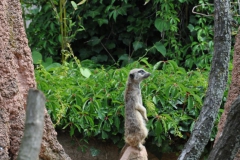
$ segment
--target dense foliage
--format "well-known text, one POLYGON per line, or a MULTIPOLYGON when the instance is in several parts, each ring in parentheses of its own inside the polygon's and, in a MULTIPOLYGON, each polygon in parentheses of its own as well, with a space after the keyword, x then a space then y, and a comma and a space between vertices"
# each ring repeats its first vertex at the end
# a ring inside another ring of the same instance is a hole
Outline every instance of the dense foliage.
MULTIPOLYGON (((148 1, 140 0, 134 0, 130 1, 124 0, 117 0, 107 1, 105 0, 81 1, 51 0, 50 1, 43 0, 30 3, 38 6, 29 10, 29 14, 25 14, 25 17, 31 19, 32 22, 27 30, 30 45, 37 64, 37 59, 41 59, 49 64, 55 61, 64 61, 68 50, 67 44, 71 44, 74 53, 80 60, 90 59, 97 63, 107 65, 124 66, 128 63, 138 59, 141 56, 146 56, 152 64, 162 60, 174 59, 179 64, 188 68, 199 67, 208 64, 211 59, 213 48, 213 17, 208 17, 191 13, 194 5, 201 5, 194 10, 205 14, 213 14, 213 9, 212 5, 207 5, 212 1, 206 0, 152 0, 148 1)), ((30 7, 26 4, 23 3, 26 8, 30 7)))
MULTIPOLYGON (((121 146, 123 142, 124 107, 123 96, 128 72, 133 68, 142 67, 152 73, 151 77, 142 83, 143 102, 147 109, 149 121, 147 125, 150 131, 147 143, 157 146, 159 150, 166 151, 182 148, 174 148, 173 146, 181 147, 179 141, 185 141, 191 133, 192 127, 200 112, 207 85, 208 68, 211 60, 213 49, 213 18, 209 16, 204 16, 197 14, 192 14, 192 7, 199 5, 194 11, 208 15, 213 14, 212 0, 142 0, 138 1, 116 0, 69 1, 63 0, 21 0, 24 11, 25 20, 31 20, 30 26, 26 29, 30 46, 32 50, 34 63, 36 64, 36 77, 39 89, 43 91, 47 98, 47 107, 56 128, 65 129, 72 135, 79 133, 83 136, 83 141, 93 137, 105 140, 110 140, 121 146), (33 3, 36 7, 32 8, 33 3)), ((216 131, 216 126, 212 132, 212 141, 216 131)))
POLYGON ((81 66, 86 66, 90 67, 91 73, 90 77, 86 78, 80 71, 79 66, 74 62, 61 64, 53 64, 46 68, 39 66, 36 70, 36 77, 39 89, 43 91, 47 98, 47 105, 48 111, 56 127, 62 129, 69 129, 71 135, 80 132, 85 140, 92 137, 102 139, 111 140, 117 144, 122 145, 123 141, 124 109, 124 105, 123 96, 128 73, 130 69, 141 67, 152 73, 151 77, 141 83, 144 106, 147 108, 149 118, 148 127, 150 131, 147 142, 160 147, 162 151, 170 150, 169 146, 176 143, 180 139, 186 139, 190 134, 195 121, 200 112, 207 85, 207 77, 208 71, 199 69, 194 71, 187 72, 184 68, 180 67, 173 61, 161 61, 153 65, 149 64, 146 59, 142 59, 120 69, 115 69, 95 68, 96 65, 91 61, 82 61, 81 66))

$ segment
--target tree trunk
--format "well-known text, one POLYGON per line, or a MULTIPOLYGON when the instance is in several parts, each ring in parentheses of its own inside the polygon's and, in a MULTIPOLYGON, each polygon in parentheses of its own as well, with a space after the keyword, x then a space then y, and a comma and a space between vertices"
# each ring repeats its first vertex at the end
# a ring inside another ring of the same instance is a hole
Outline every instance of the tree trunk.
POLYGON ((42 139, 44 123, 44 115, 45 103, 46 101, 44 96, 42 92, 39 91, 34 89, 30 89, 28 93, 26 115, 24 134, 23 139, 22 137, 20 148, 17 160, 37 160, 39 155, 42 139))
POLYGON ((195 124, 193 131, 187 143, 186 143, 182 152, 178 159, 179 160, 195 160, 199 159, 205 147, 209 140, 212 129, 219 109, 226 86, 228 74, 228 67, 229 57, 231 46, 231 29, 230 22, 231 18, 229 13, 230 11, 230 4, 229 0, 215 0, 214 3, 215 12, 214 17, 214 52, 211 69, 209 77, 208 88, 202 109, 198 119, 195 124))
MULTIPOLYGON (((29 88, 36 88, 36 84, 34 76, 34 71, 31 54, 23 24, 21 8, 19 0, 1 0, 0 3, 0 159, 6 160, 9 159, 16 159, 18 152, 21 139, 23 135, 25 115, 26 98, 29 88)), ((57 141, 56 134, 51 121, 46 111, 45 112, 45 123, 44 132, 40 156, 41 159, 70 159, 65 153, 62 147, 57 141)))
MULTIPOLYGON (((232 75, 232 79, 230 87, 228 94, 228 97, 224 107, 224 111, 221 117, 220 121, 218 125, 218 132, 216 136, 215 143, 216 144, 222 134, 224 126, 225 126, 226 118, 227 118, 230 107, 234 101, 240 93, 240 69, 239 71, 240 65, 240 27, 238 30, 238 33, 235 38, 236 39, 235 42, 233 60, 233 66, 232 75)), ((240 151, 239 151, 235 159, 236 160, 240 160, 240 151)))
POLYGON ((240 95, 234 103, 230 106, 230 110, 226 119, 226 121, 224 129, 222 133, 222 135, 216 143, 208 158, 208 160, 233 160, 240 146, 240 101, 240 95))

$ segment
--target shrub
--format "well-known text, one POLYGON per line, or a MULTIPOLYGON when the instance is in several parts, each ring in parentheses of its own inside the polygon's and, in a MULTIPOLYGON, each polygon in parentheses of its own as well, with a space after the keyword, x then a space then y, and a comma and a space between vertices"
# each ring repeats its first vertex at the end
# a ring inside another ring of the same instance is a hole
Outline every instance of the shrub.
POLYGON ((26 0, 22 0, 23 8, 29 8, 29 12, 24 15, 25 19, 29 17, 32 21, 27 31, 30 46, 33 52, 33 57, 37 57, 47 63, 64 61, 66 47, 66 43, 70 43, 76 56, 81 60, 90 59, 100 64, 107 65, 124 66, 130 62, 139 58, 139 56, 147 55, 152 63, 162 60, 173 59, 182 66, 189 68, 199 67, 204 68, 205 65, 211 63, 213 43, 213 18, 196 14, 192 14, 192 8, 197 5, 202 5, 196 8, 195 12, 213 14, 213 6, 209 4, 209 0, 176 0, 130 1, 123 0, 119 1, 114 0, 110 1, 97 0, 91 1, 80 1, 52 0, 48 1, 44 0, 30 2, 26 0), (27 3, 38 5, 37 9, 31 10, 31 7, 26 7, 27 3))
POLYGON ((172 60, 159 62, 154 65, 149 64, 146 59, 142 59, 120 69, 97 67, 92 61, 82 61, 81 66, 88 66, 92 73, 89 78, 83 77, 78 67, 75 63, 53 64, 46 68, 39 66, 35 71, 38 87, 41 90, 45 93, 47 100, 47 108, 50 115, 55 126, 60 129, 69 129, 71 136, 77 133, 81 133, 86 140, 91 137, 96 137, 100 139, 111 140, 117 144, 123 144, 124 122, 124 103, 123 96, 128 73, 133 68, 143 68, 153 74, 141 84, 144 106, 147 108, 149 121, 147 125, 150 131, 148 141, 157 146, 165 146, 174 143, 173 137, 186 139, 191 132, 192 128, 201 108, 207 85, 207 79, 208 71, 199 69, 187 72, 185 69, 180 67, 172 60))

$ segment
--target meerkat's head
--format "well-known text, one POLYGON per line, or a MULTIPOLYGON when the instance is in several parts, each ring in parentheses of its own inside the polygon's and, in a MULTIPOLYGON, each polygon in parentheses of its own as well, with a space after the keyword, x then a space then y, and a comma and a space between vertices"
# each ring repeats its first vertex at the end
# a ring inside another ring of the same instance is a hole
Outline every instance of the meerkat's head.
POLYGON ((131 82, 139 83, 143 80, 150 76, 151 75, 148 71, 147 73, 144 69, 132 69, 129 74, 128 81, 131 82))

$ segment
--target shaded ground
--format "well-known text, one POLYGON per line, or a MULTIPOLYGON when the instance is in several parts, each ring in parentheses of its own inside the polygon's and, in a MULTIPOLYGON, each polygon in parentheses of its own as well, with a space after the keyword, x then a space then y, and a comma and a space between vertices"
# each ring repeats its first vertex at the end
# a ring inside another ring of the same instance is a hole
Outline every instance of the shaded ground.
MULTIPOLYGON (((120 150, 117 146, 111 143, 104 142, 97 140, 92 140, 87 144, 78 140, 77 138, 71 138, 68 133, 64 133, 60 132, 58 134, 58 140, 62 145, 65 151, 72 159, 73 160, 118 160, 119 156, 120 150), (84 150, 85 149, 84 153, 82 150, 84 150)), ((168 154, 164 154, 161 159, 162 160, 177 160, 177 157, 175 153, 170 153, 168 154)), ((150 153, 148 153, 148 160, 161 160, 157 158, 155 158, 157 157, 150 153)))
POLYGON ((112 144, 92 140, 87 144, 78 140, 77 138, 71 138, 68 133, 58 133, 58 140, 62 145, 66 153, 70 156, 72 160, 113 160, 118 159, 118 148, 112 144))

